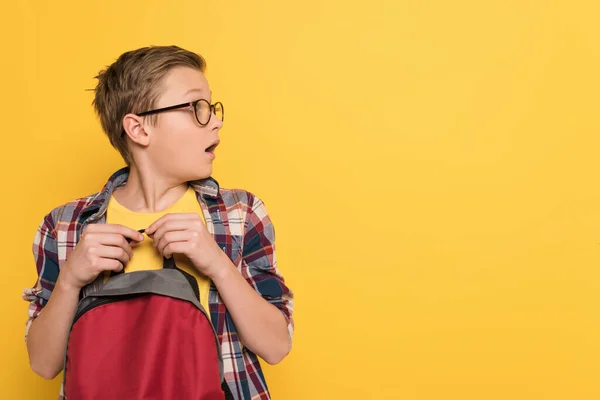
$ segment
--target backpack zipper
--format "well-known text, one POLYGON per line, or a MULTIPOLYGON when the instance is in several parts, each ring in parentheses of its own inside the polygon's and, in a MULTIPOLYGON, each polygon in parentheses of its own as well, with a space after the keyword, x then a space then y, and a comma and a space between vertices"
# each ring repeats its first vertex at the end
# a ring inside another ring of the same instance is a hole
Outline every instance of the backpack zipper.
POLYGON ((136 294, 113 296, 101 297, 93 301, 81 310, 76 314, 72 325, 74 325, 81 316, 95 308, 99 307, 99 306, 115 302, 126 300, 137 297, 145 295, 145 294, 136 294))

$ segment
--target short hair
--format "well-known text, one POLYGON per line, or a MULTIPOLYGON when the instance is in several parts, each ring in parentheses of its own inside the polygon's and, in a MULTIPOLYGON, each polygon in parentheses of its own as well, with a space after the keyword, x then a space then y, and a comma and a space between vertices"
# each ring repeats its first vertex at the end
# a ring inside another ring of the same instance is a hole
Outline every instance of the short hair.
MULTIPOLYGON (((102 71, 95 77, 98 81, 95 90, 93 105, 100 119, 101 124, 113 147, 118 150, 127 164, 131 164, 131 155, 123 130, 123 118, 129 113, 139 113, 149 110, 154 107, 160 95, 164 77, 170 70, 176 67, 189 67, 204 72, 206 67, 204 57, 176 46, 151 46, 141 48, 124 53, 112 64, 102 71)), ((155 119, 151 119, 151 123, 155 123, 155 119)))

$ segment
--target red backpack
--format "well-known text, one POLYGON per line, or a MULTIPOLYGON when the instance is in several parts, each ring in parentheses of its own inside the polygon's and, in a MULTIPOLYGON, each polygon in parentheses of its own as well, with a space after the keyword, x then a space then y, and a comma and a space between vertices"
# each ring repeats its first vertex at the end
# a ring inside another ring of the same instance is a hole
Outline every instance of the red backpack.
POLYGON ((164 261, 164 268, 160 270, 138 271, 127 273, 113 274, 101 288, 80 301, 69 335, 65 360, 63 382, 65 399, 70 400, 155 400, 213 400, 234 399, 224 380, 220 348, 215 331, 204 309, 200 303, 198 286, 195 277, 176 267, 173 257, 164 261))

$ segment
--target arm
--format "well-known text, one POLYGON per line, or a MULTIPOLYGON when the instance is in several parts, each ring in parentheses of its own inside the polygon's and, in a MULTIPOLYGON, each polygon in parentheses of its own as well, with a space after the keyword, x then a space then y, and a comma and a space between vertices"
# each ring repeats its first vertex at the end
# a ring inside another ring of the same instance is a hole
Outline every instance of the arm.
POLYGON ((131 229, 116 225, 90 225, 85 234, 71 254, 59 273, 56 238, 53 227, 51 216, 47 216, 40 226, 34 239, 33 250, 39 277, 34 289, 25 289, 24 298, 30 302, 26 339, 31 369, 45 379, 52 379, 58 375, 63 368, 64 358, 69 331, 79 299, 79 293, 82 287, 96 278, 100 272, 107 270, 119 271, 129 260, 132 250, 125 238, 129 237, 134 240, 140 240, 141 234, 131 229))
POLYGON ((247 223, 244 238, 242 260, 242 275, 225 254, 216 273, 212 278, 234 322, 243 344, 270 364, 277 364, 290 352, 293 329, 292 313, 293 307, 293 296, 276 266, 275 241, 274 229, 263 202, 255 196, 247 216, 247 223))
POLYGON ((279 363, 288 353, 291 347, 287 327, 288 321, 277 308, 270 304, 252 288, 228 258, 224 258, 220 267, 222 272, 212 278, 233 320, 241 340, 249 349, 272 365, 279 363))
POLYGON ((52 225, 51 215, 48 215, 40 225, 35 236, 33 246, 33 252, 37 267, 38 279, 34 288, 25 290, 24 298, 30 301, 26 340, 31 369, 45 379, 53 379, 59 373, 62 368, 67 335, 78 301, 78 291, 74 292, 57 281, 59 271, 56 239, 52 225), (54 294, 50 300, 50 293, 54 294))
POLYGON ((79 299, 79 290, 68 287, 62 284, 61 279, 58 279, 50 299, 44 308, 44 312, 31 322, 27 340, 27 346, 31 368, 36 373, 46 379, 53 379, 59 374, 63 367, 64 358, 69 331, 79 299))
POLYGON ((177 253, 186 255, 198 270, 213 281, 234 322, 242 342, 251 350, 270 364, 277 364, 290 352, 293 323, 291 316, 293 308, 293 295, 286 285, 276 266, 273 228, 262 201, 251 196, 250 209, 247 214, 242 258, 241 273, 217 244, 206 228, 200 216, 196 214, 170 214, 163 216, 146 229, 146 233, 153 238, 153 244, 162 255, 168 258, 177 253))

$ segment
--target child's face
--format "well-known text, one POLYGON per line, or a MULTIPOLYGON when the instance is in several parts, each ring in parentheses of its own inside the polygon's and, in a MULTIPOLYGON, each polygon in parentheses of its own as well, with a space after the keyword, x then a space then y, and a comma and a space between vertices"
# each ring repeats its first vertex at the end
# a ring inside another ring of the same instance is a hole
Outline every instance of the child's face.
MULTIPOLYGON (((215 157, 213 146, 219 141, 219 131, 222 126, 222 121, 212 114, 207 125, 203 126, 197 122, 193 108, 189 107, 158 114, 157 123, 153 126, 145 122, 144 129, 147 133, 149 141, 146 150, 152 168, 167 179, 183 182, 206 178, 212 174, 212 164, 215 157), (210 146, 212 151, 206 151, 210 146)), ((170 71, 165 78, 162 85, 164 91, 157 101, 156 108, 162 108, 203 99, 212 104, 213 102, 208 82, 202 72, 191 68, 179 67, 170 71)))

